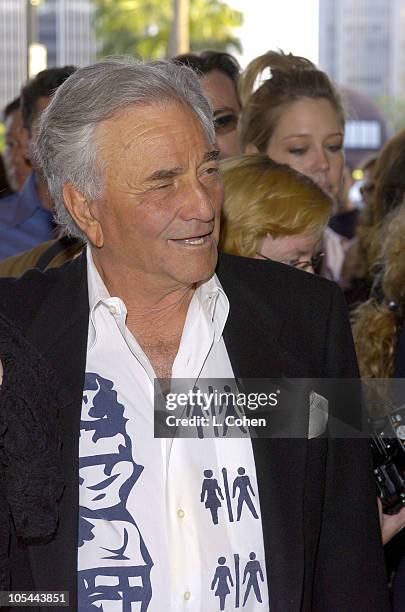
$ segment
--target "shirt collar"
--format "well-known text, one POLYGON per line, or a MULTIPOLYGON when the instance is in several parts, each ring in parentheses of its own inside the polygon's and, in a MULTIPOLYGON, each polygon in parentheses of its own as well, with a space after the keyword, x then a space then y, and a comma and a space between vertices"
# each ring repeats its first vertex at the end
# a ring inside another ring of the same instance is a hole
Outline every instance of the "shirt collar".
POLYGON ((111 297, 95 265, 92 255, 90 245, 87 243, 86 250, 88 277, 88 292, 90 312, 93 312, 97 305, 101 302, 110 298, 111 297))
POLYGON ((212 323, 214 327, 214 342, 217 342, 221 339, 223 331, 229 312, 229 301, 215 273, 209 280, 203 283, 197 288, 196 293, 193 299, 196 299, 203 311, 212 323))
POLYGON ((108 307, 117 306, 117 308, 125 308, 124 303, 118 298, 112 298, 109 293, 94 263, 91 251, 91 247, 87 243, 86 252, 88 275, 88 293, 90 313, 89 314, 89 331, 88 348, 92 348, 97 338, 97 331, 95 323, 95 310, 100 304, 105 303, 108 307))
MULTIPOLYGON (((214 342, 218 342, 221 339, 223 331, 229 312, 229 301, 215 273, 209 280, 203 283, 197 288, 194 296, 192 302, 199 306, 205 315, 214 326, 214 342)), ((89 346, 92 346, 96 338, 96 331, 93 313, 97 306, 103 302, 118 309, 126 310, 124 302, 119 298, 111 297, 93 261, 90 245, 87 245, 86 250, 88 273, 88 294, 89 300, 91 328, 90 333, 89 346)))

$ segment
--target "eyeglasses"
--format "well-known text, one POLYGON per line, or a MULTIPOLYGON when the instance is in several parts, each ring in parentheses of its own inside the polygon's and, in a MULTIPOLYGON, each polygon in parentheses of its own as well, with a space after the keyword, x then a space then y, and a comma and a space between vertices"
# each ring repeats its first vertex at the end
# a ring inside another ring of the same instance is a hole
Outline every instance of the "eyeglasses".
POLYGON ((224 135, 232 131, 236 130, 238 121, 238 115, 231 113, 227 114, 220 116, 214 118, 214 123, 215 131, 217 135, 224 135))
MULTIPOLYGON (((325 253, 321 252, 314 256, 309 260, 299 261, 301 260, 285 261, 279 262, 292 267, 300 270, 307 271, 311 268, 314 270, 318 270, 320 266, 325 255, 325 253)), ((273 261, 272 259, 266 256, 259 252, 256 252, 256 254, 266 260, 273 261)))

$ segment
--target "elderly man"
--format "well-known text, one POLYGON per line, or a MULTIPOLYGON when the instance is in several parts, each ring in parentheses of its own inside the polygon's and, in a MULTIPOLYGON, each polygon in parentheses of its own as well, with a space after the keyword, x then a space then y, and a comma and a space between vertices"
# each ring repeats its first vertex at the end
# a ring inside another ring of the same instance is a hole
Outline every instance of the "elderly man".
MULTIPOLYGON (((237 81, 240 70, 238 62, 232 55, 223 52, 207 50, 198 55, 189 53, 172 58, 176 63, 185 65, 193 69, 199 77, 204 92, 211 104, 213 112, 216 137, 216 143, 219 153, 218 159, 240 154, 241 150, 237 130, 237 124, 240 111, 240 104, 237 91, 237 81)), ((64 236, 41 244, 28 251, 7 258, 0 262, 0 277, 17 277, 21 275, 28 269, 36 267, 42 270, 62 265, 81 251, 83 242, 75 238, 64 236)))
POLYGON ((222 256, 216 261, 222 186, 216 163, 215 135, 209 106, 192 71, 168 62, 145 64, 106 61, 78 70, 61 86, 41 120, 36 153, 55 203, 59 222, 88 245, 82 255, 58 270, 28 272, 20 280, 0 280, 0 353, 4 368, 2 421, 3 481, 12 526, 9 569, 12 588, 69 592, 71 610, 208 611, 243 608, 248 611, 387 610, 375 494, 367 443, 361 440, 309 439, 159 439, 153 437, 154 378, 203 380, 283 377, 355 377, 355 357, 340 292, 333 284, 279 264, 222 256))

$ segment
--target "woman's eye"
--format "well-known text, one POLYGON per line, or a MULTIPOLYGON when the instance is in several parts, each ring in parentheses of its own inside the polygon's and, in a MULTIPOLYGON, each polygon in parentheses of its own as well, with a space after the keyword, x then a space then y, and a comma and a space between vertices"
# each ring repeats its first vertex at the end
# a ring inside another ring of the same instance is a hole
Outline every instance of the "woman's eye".
POLYGON ((290 148, 289 151, 290 154, 295 155, 299 155, 297 156, 303 155, 306 153, 307 149, 303 148, 290 148))
POLYGON ((343 146, 344 145, 340 144, 338 145, 329 145, 328 147, 329 151, 334 152, 338 152, 342 150, 343 146))

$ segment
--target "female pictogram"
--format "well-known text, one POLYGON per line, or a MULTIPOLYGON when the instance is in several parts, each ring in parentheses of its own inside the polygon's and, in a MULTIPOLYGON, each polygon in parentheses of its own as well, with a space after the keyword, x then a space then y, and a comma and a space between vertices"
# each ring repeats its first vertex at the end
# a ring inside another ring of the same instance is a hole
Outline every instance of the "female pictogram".
POLYGON ((225 557, 218 557, 218 563, 213 580, 211 584, 211 590, 213 590, 216 586, 215 595, 219 597, 220 609, 222 612, 225 608, 225 601, 230 592, 230 589, 228 583, 228 578, 231 587, 235 586, 234 585, 229 567, 225 565, 226 559, 225 557))
POLYGON ((220 500, 224 500, 221 489, 217 481, 213 476, 213 471, 209 469, 204 471, 205 478, 203 481, 200 499, 201 503, 205 503, 205 507, 210 510, 214 525, 218 524, 218 510, 222 505, 220 500))

